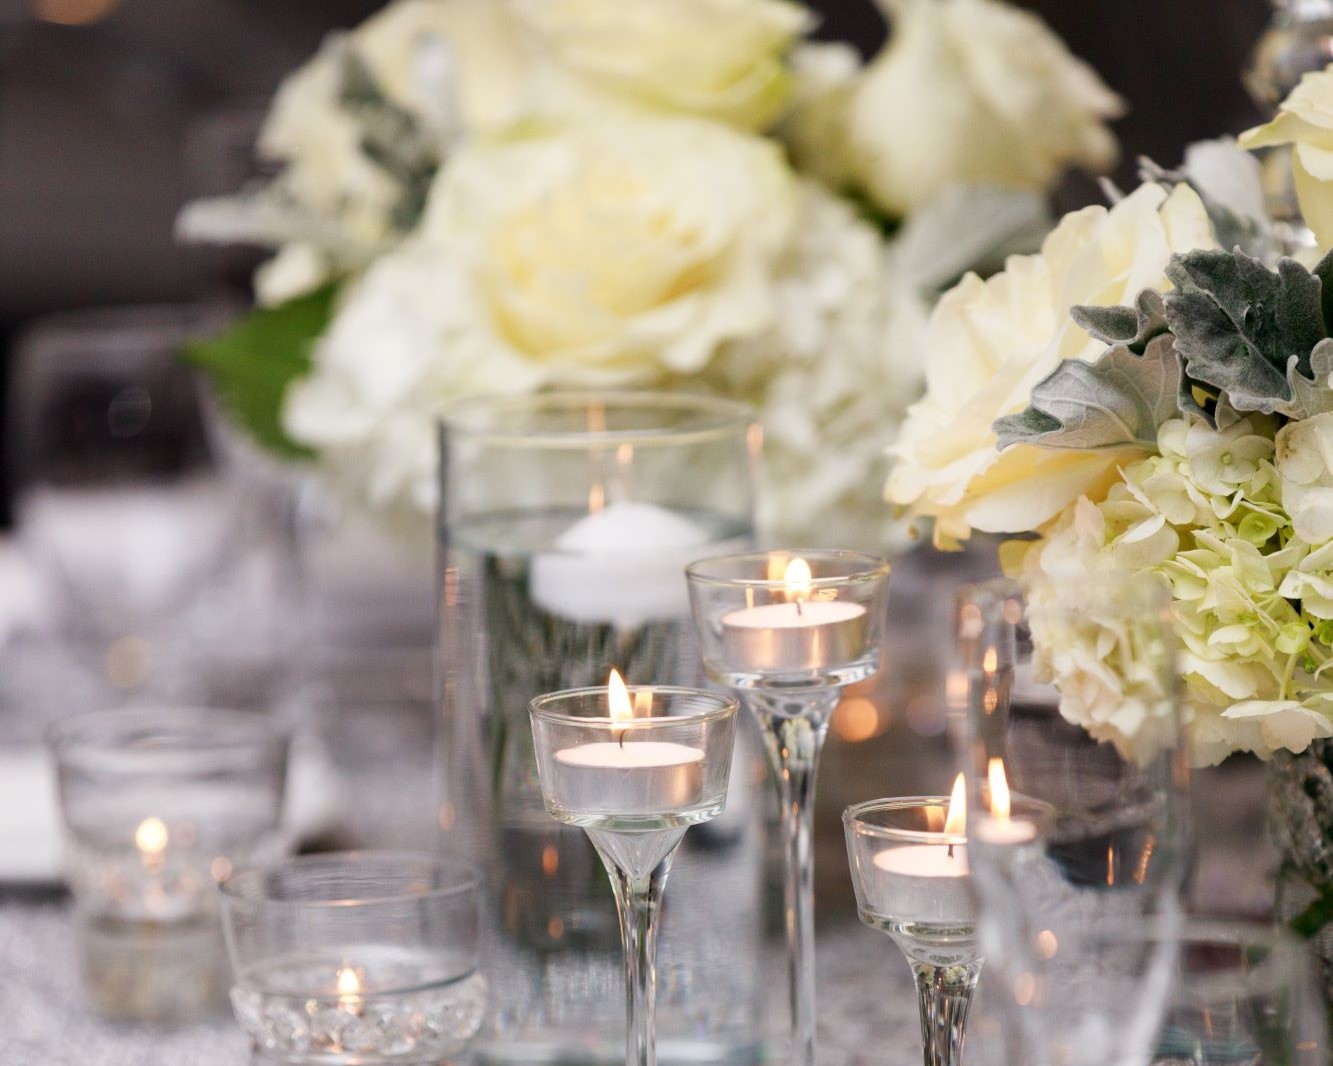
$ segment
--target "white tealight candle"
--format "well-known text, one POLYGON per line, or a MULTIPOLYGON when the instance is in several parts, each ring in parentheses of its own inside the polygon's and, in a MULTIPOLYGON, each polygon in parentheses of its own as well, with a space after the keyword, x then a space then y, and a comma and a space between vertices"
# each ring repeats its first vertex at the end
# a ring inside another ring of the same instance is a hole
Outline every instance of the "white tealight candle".
POLYGON ((754 670, 810 670, 855 661, 865 652, 867 612, 862 605, 846 601, 798 601, 763 605, 730 612, 722 616, 723 647, 727 662, 738 668, 754 670))
POLYGON ((623 744, 618 741, 596 742, 558 750, 554 755, 556 773, 551 794, 561 806, 570 811, 630 815, 658 815, 687 809, 699 802, 702 788, 703 750, 673 742, 626 739, 623 744))
POLYGON ((532 600, 546 612, 576 622, 614 624, 628 629, 652 620, 682 617, 689 614, 688 591, 681 571, 712 538, 709 531, 680 514, 653 504, 626 501, 613 503, 578 520, 555 540, 553 550, 539 554, 532 561, 530 588, 532 600))
POLYGON ((1015 845, 1027 843, 1036 838, 1037 828, 1033 822, 1022 818, 1013 818, 1011 814, 1012 800, 1003 761, 1000 757, 991 757, 988 762, 988 780, 990 800, 990 811, 982 813, 976 820, 976 834, 979 840, 996 845, 1015 845))
POLYGON ((967 924, 973 920, 975 913, 969 885, 969 869, 965 845, 927 844, 884 849, 874 856, 868 895, 873 896, 873 907, 880 916, 890 920, 939 924, 967 924))
POLYGON ((988 844, 999 845, 1017 845, 1031 842, 1036 838, 1037 832, 1035 824, 1025 819, 1002 819, 990 816, 983 815, 978 817, 973 831, 978 839, 988 844))

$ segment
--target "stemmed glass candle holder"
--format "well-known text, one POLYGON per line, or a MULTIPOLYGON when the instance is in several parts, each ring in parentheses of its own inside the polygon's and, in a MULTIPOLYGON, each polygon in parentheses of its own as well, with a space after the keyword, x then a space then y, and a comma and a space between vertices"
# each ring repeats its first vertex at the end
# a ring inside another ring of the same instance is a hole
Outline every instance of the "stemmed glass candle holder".
POLYGON ((235 1014, 261 1058, 285 1063, 354 1066, 439 1063, 463 1051, 482 1025, 488 1002, 488 982, 478 971, 480 875, 470 864, 407 852, 369 851, 318 855, 294 859, 273 867, 241 870, 222 885, 223 919, 236 981, 231 993, 235 1014))
POLYGON ((714 558, 693 563, 686 569, 697 632, 709 677, 741 692, 762 726, 766 750, 778 790, 785 851, 785 920, 789 960, 793 1061, 808 1066, 814 1062, 815 1012, 812 822, 816 769, 829 722, 844 687, 871 676, 878 668, 889 564, 876 557, 841 551, 772 551, 714 558))
POLYGON ((582 827, 599 854, 612 881, 621 927, 627 983, 627 1066, 654 1066, 655 949, 660 903, 671 863, 687 827, 718 817, 725 803, 735 736, 736 699, 695 689, 627 687, 614 672, 609 687, 563 691, 539 697, 531 702, 532 729, 542 793, 547 811, 561 823, 582 827))
MULTIPOLYGON (((917 983, 925 1066, 961 1066, 967 1016, 983 962, 976 935, 976 917, 968 861, 965 781, 960 773, 950 797, 903 797, 868 801, 848 808, 843 816, 850 865, 861 921, 893 938, 908 959, 917 983)), ((1026 813, 1030 804, 1019 799, 1019 812, 1026 813)))
POLYGON ((217 911, 217 885, 237 866, 281 853, 280 822, 289 740, 261 715, 227 711, 166 709, 102 712, 74 717, 56 725, 50 737, 66 834, 67 871, 76 911, 85 983, 95 1008, 107 1017, 159 1021, 190 1021, 225 1005, 226 970, 217 911))

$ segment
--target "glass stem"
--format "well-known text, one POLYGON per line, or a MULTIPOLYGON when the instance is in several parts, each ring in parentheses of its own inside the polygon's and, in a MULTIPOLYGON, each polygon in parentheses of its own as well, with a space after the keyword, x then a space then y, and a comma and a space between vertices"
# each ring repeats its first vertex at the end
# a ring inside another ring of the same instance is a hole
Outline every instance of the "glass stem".
POLYGON ((940 965, 909 958, 917 985, 924 1058, 924 1066, 962 1066, 966 1021, 981 969, 981 961, 940 965))
POLYGON ((813 1066, 815 1060, 816 1002, 812 828, 817 767, 831 716, 840 696, 838 690, 822 689, 815 693, 751 693, 752 704, 764 728, 765 747, 776 780, 781 808, 781 825, 784 847, 784 883, 785 927, 788 953, 791 1020, 791 1062, 797 1066, 813 1066))
POLYGON ((616 900, 622 939, 626 980, 627 1037, 626 1042, 626 1066, 655 1066, 655 955, 661 901, 669 870, 684 833, 684 829, 629 834, 589 831, 589 836, 600 855, 609 875, 616 900))

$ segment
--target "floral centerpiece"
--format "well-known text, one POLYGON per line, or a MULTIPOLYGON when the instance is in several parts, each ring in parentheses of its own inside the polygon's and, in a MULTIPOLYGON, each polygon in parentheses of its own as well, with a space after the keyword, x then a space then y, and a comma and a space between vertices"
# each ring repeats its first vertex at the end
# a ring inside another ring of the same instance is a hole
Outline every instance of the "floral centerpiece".
POLYGON ((1170 592, 1181 641, 1181 668, 1195 763, 1208 766, 1235 752, 1252 752, 1275 763, 1274 828, 1290 873, 1301 874, 1305 887, 1279 904, 1311 933, 1333 919, 1333 778, 1329 771, 1333 732, 1333 254, 1317 259, 1333 242, 1333 74, 1332 70, 1306 76, 1272 123, 1243 135, 1240 144, 1256 149, 1293 143, 1297 193, 1317 246, 1299 260, 1277 255, 1253 159, 1232 145, 1200 145, 1181 174, 1148 168, 1147 182, 1110 208, 1091 207, 1064 218, 1036 256, 1017 257, 987 282, 970 276, 942 298, 928 326, 931 361, 926 394, 907 414, 887 488, 888 498, 933 521, 936 541, 958 542, 977 530, 1028 535, 1002 549, 1010 573, 1056 579, 1033 583, 1032 626, 1037 667, 1061 692, 1061 714, 1131 756, 1152 749, 1155 722, 1119 634, 1134 620, 1091 616, 1086 626, 1056 628, 1043 624, 1040 596, 1077 603, 1088 577, 1147 572, 1170 592))
POLYGON ((442 405, 475 394, 567 387, 662 387, 709 391, 753 402, 766 428, 768 532, 796 542, 879 543, 886 525, 875 476, 897 421, 920 389, 925 316, 939 287, 1046 232, 1042 194, 1068 166, 1104 169, 1116 155, 1105 121, 1119 113, 1120 101, 1033 16, 994 0, 883 0, 894 31, 887 47, 866 66, 847 45, 812 42, 812 13, 787 0, 399 0, 352 32, 335 36, 280 88, 258 143, 277 176, 235 197, 190 205, 180 223, 187 238, 255 242, 277 249, 255 278, 261 309, 226 337, 194 349, 234 413, 271 447, 317 460, 353 499, 424 529, 436 497, 434 420, 442 405))

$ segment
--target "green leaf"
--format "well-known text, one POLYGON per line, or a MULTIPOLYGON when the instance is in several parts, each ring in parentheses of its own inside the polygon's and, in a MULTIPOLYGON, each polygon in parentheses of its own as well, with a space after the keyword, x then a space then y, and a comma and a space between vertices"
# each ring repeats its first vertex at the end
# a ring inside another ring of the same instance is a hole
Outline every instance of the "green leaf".
POLYGON ((1261 262, 1238 250, 1233 252, 1197 251, 1175 257, 1166 272, 1176 289, 1165 296, 1166 316, 1190 379, 1225 394, 1236 411, 1281 412, 1294 400, 1292 374, 1313 382, 1312 352, 1326 335, 1322 281, 1292 259, 1280 259, 1276 273, 1261 262))
POLYGON ((309 371, 311 347, 331 320, 336 286, 330 285, 276 307, 258 309, 215 338, 190 343, 183 349, 183 358, 209 375, 224 407, 263 447, 287 458, 310 458, 313 451, 288 439, 281 426, 281 406, 288 384, 309 371))
POLYGON ((1177 401, 1181 372, 1170 334, 1160 334, 1149 341, 1142 356, 1125 343, 1113 345, 1094 363, 1067 359, 1033 389, 1031 406, 1020 414, 998 419, 994 424, 1000 450, 1020 442, 1048 448, 1086 450, 1132 447, 1155 448, 1158 427, 1178 414, 1177 401))

